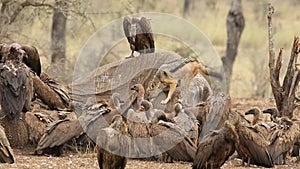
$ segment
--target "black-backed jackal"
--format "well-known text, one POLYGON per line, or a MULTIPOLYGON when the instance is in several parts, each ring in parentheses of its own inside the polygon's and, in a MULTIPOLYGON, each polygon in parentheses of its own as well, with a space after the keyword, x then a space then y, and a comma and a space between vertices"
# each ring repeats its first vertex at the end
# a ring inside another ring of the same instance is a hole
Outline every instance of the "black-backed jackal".
MULTIPOLYGON (((147 90, 147 92, 152 98, 159 94, 163 89, 161 88, 165 88, 168 87, 169 89, 168 94, 166 99, 161 101, 161 104, 167 104, 172 97, 173 93, 178 85, 181 89, 181 94, 182 98, 186 101, 188 96, 187 94, 189 89, 189 85, 190 85, 192 79, 200 72, 205 75, 210 75, 209 73, 203 64, 196 59, 192 57, 186 57, 188 58, 184 58, 178 59, 169 63, 164 64, 160 66, 153 79, 149 84, 147 90)), ((218 75, 214 73, 213 76, 218 76, 218 75)))

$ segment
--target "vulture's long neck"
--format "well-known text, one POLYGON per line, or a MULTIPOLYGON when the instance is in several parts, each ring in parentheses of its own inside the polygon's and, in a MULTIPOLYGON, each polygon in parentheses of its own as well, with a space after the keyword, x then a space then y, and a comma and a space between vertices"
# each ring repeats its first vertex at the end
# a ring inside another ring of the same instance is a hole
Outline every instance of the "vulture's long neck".
POLYGON ((254 116, 252 123, 252 125, 254 125, 261 121, 260 116, 260 112, 257 112, 253 114, 254 116))

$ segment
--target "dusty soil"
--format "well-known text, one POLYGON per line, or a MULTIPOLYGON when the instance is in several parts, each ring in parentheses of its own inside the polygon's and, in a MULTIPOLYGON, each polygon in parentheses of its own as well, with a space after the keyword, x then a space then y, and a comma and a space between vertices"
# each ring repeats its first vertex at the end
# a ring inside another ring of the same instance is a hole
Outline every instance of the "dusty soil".
MULTIPOLYGON (((98 165, 95 153, 82 153, 76 154, 68 153, 63 155, 63 157, 54 157, 38 156, 32 155, 32 149, 26 149, 28 150, 20 149, 14 149, 16 159, 16 163, 12 164, 0 164, 0 168, 13 169, 76 169, 80 168, 91 169, 98 168, 98 165)), ((192 164, 192 163, 183 162, 165 163, 129 159, 126 168, 131 169, 138 169, 142 168, 147 169, 153 168, 158 169, 190 169, 192 164)), ((232 99, 232 109, 238 111, 242 113, 254 106, 261 108, 261 109, 274 106, 274 100, 264 99, 242 98, 240 99, 232 99)), ((241 165, 241 161, 233 157, 222 166, 223 169, 259 168, 261 167, 254 166, 246 167, 241 165)), ((296 162, 296 159, 288 159, 288 165, 275 166, 275 168, 282 169, 295 169, 300 168, 300 162, 296 162)), ((298 110, 296 110, 295 115, 298 116, 298 110)), ((250 119, 252 117, 246 117, 250 119)), ((268 119, 267 115, 265 118, 268 119)))

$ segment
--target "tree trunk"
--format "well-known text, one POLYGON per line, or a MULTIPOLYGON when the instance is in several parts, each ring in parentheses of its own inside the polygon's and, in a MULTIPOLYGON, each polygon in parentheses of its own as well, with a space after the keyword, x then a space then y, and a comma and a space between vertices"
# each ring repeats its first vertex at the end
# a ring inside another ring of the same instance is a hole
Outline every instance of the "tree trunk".
POLYGON ((192 0, 184 0, 184 4, 183 13, 183 17, 187 16, 185 15, 188 14, 190 7, 190 3, 191 5, 192 0))
POLYGON ((269 46, 269 60, 270 80, 272 91, 273 92, 279 114, 279 117, 284 116, 291 118, 293 117, 293 111, 295 107, 295 92, 299 82, 300 78, 300 72, 296 66, 297 64, 298 53, 300 52, 300 45, 299 38, 295 37, 287 70, 282 85, 280 83, 280 72, 282 60, 282 49, 280 49, 278 56, 275 61, 275 53, 273 36, 272 17, 274 12, 274 8, 269 4, 268 23, 269 46))
POLYGON ((222 60, 226 77, 227 88, 227 92, 229 92, 233 66, 237 53, 237 51, 241 35, 243 31, 245 24, 245 20, 242 11, 242 5, 241 0, 233 0, 231 5, 231 9, 229 11, 227 18, 227 42, 226 53, 222 60))
MULTIPOLYGON (((60 9, 55 9, 53 16, 52 24, 51 41, 51 48, 52 52, 51 61, 52 64, 59 64, 64 67, 65 65, 66 55, 65 57, 66 45, 65 35, 66 31, 66 24, 67 20, 66 13, 64 13, 63 14, 62 9, 58 8, 60 9)), ((56 6, 61 7, 61 8, 65 7, 65 3, 64 5, 63 2, 59 1, 56 1, 56 6)))

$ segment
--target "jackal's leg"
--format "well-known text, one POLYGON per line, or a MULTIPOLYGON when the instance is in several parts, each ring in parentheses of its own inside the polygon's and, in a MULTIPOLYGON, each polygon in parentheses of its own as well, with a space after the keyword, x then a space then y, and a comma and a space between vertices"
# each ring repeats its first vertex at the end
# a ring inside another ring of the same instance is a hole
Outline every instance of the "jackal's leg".
POLYGON ((169 84, 170 88, 166 99, 162 101, 161 100, 161 104, 167 104, 172 97, 173 94, 176 88, 177 84, 176 80, 173 80, 173 79, 168 82, 172 82, 170 83, 169 84))
POLYGON ((134 57, 134 53, 133 55, 134 51, 135 50, 132 50, 131 55, 125 58, 125 59, 132 58, 134 57))

